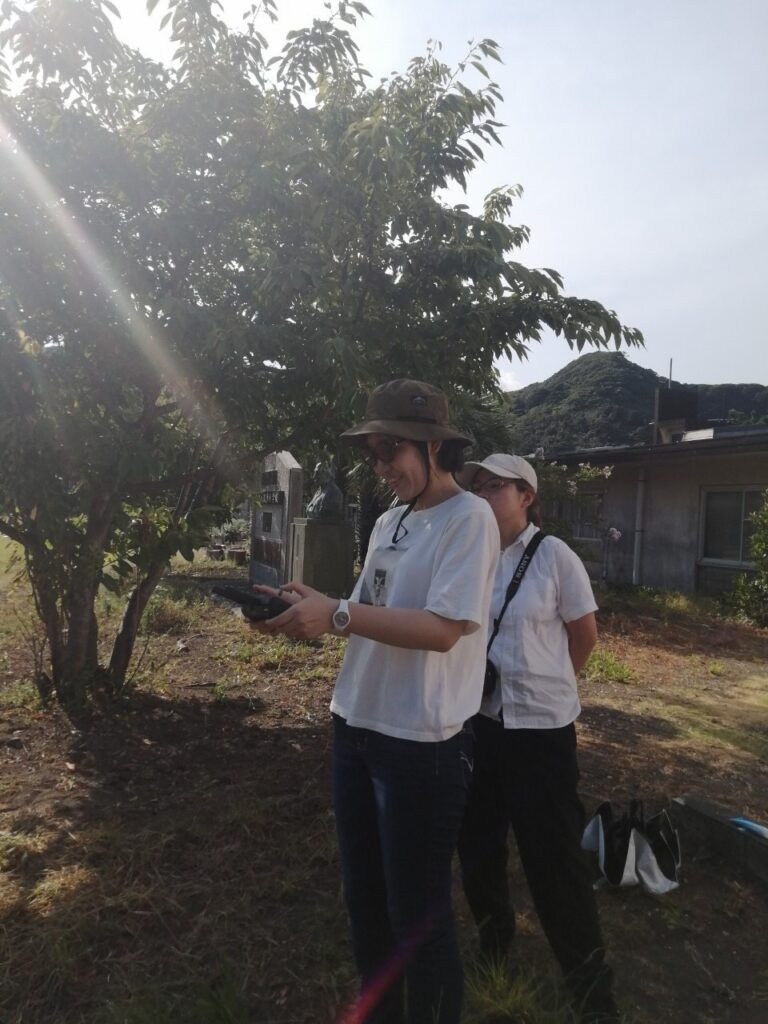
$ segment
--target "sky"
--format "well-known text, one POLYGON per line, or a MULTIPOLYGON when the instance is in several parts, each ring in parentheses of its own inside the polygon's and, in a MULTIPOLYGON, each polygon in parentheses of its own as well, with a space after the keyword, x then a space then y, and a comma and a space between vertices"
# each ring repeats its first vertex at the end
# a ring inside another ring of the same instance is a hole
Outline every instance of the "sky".
MULTIPOLYGON (((563 275, 566 293, 600 301, 645 335, 645 348, 626 351, 629 359, 662 375, 689 383, 768 383, 768 58, 768 2, 761 0, 365 0, 371 14, 354 31, 362 63, 376 78, 401 69, 433 39, 442 42, 444 60, 453 64, 465 55, 468 41, 489 37, 499 43, 504 64, 489 66, 505 97, 497 112, 503 146, 490 149, 470 180, 466 197, 459 191, 448 198, 479 210, 484 196, 495 185, 521 184, 525 192, 516 205, 514 220, 531 228, 531 242, 514 256, 528 266, 553 267, 563 275)), ((546 379, 577 355, 551 334, 532 348, 528 361, 500 364, 503 387, 511 389, 546 379)), ((162 59, 170 52, 160 40, 159 23, 166 4, 161 0, 151 20, 143 14, 144 0, 125 0, 119 34, 146 53, 162 59)), ((327 14, 322 0, 277 0, 281 18, 277 27, 263 26, 278 53, 284 32, 327 14)), ((222 0, 226 19, 235 26, 250 3, 244 0, 222 0)))

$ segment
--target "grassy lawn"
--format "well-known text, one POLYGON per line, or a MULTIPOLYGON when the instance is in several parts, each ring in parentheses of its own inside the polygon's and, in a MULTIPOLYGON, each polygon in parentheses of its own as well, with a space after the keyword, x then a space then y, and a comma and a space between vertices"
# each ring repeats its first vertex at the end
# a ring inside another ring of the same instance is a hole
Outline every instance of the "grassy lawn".
MULTIPOLYGON (((0 1019, 6 1024, 247 1024, 333 1021, 354 990, 329 793, 328 700, 344 647, 340 639, 304 644, 253 636, 226 609, 209 600, 204 569, 167 581, 156 597, 139 643, 129 692, 114 714, 68 718, 60 710, 42 710, 29 679, 30 657, 22 627, 9 612, 24 605, 23 592, 0 588, 0 937, 0 1019)), ((768 637, 765 632, 725 621, 682 599, 602 595, 601 640, 583 679, 579 736, 585 804, 640 795, 653 808, 687 792, 705 795, 762 821, 768 821, 768 637)), ((752 877, 684 846, 684 877, 681 889, 657 900, 634 889, 599 893, 600 907, 620 999, 630 1024, 756 1023, 768 1017, 768 974, 761 951, 768 918, 763 894, 752 877)), ((465 1024, 496 1018, 532 1024, 566 1024, 571 1018, 559 999, 558 978, 515 862, 510 866, 519 918, 518 954, 523 969, 516 978, 483 975, 471 967, 476 941, 461 894, 456 901, 461 941, 469 967, 465 1024)), ((119 609, 112 598, 101 609, 106 628, 116 623, 119 609)))

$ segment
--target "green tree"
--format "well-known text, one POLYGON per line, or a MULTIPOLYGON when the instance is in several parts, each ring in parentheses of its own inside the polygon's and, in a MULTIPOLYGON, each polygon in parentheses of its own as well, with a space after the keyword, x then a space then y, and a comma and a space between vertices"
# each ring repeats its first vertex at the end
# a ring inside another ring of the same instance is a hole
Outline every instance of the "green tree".
POLYGON ((269 60, 260 25, 277 14, 273 0, 248 5, 242 31, 231 30, 217 15, 217 0, 170 0, 159 25, 176 46, 170 66, 159 65, 121 43, 112 25, 120 6, 107 0, 2 0, 0 18, 0 531, 19 542, 49 644, 52 682, 63 702, 79 701, 99 682, 115 691, 122 687, 143 609, 174 551, 189 556, 212 523, 229 517, 229 498, 259 451, 333 445, 340 429, 360 412, 365 388, 397 374, 426 377, 449 388, 463 414, 496 386, 495 358, 520 355, 549 326, 572 347, 641 344, 641 337, 596 302, 565 297, 556 271, 527 269, 510 258, 528 234, 508 221, 517 189, 495 189, 478 215, 443 198, 446 186, 465 183, 487 145, 497 141, 499 91, 485 67, 499 55, 493 40, 480 41, 454 69, 442 62, 436 47, 378 85, 368 85, 351 32, 366 10, 360 2, 343 2, 304 30, 288 33, 281 53, 269 60), (124 618, 107 658, 101 656, 94 602, 99 586, 129 587, 124 618))
POLYGON ((755 564, 754 572, 741 574, 738 578, 732 592, 726 595, 724 605, 747 616, 760 626, 768 627, 768 491, 765 491, 760 507, 750 516, 750 555, 755 564))
POLYGON ((768 413, 760 414, 754 410, 747 412, 736 409, 730 409, 727 414, 727 419, 729 423, 745 426, 768 426, 768 413))

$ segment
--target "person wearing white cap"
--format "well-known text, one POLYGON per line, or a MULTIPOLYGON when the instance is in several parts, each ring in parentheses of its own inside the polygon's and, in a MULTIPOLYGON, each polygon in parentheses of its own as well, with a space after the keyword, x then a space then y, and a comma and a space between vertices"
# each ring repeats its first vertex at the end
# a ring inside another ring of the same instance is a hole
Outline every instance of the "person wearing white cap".
POLYGON ((511 825, 536 910, 582 1022, 612 1022, 620 1020, 612 994, 612 971, 607 967, 590 870, 580 846, 586 816, 577 791, 579 774, 574 723, 580 712, 576 678, 596 643, 595 603, 588 576, 578 556, 561 539, 541 534, 537 477, 533 466, 519 455, 496 453, 479 462, 469 462, 455 475, 458 483, 488 501, 499 527, 502 547, 491 606, 486 682, 480 713, 472 720, 476 741, 473 782, 458 845, 464 888, 479 931, 482 957, 489 962, 503 964, 516 929, 507 876, 508 834, 511 825))

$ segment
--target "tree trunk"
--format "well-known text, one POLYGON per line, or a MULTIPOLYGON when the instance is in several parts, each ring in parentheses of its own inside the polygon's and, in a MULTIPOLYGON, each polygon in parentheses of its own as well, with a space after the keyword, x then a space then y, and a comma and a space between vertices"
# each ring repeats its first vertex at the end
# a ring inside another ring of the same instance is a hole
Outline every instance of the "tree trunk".
POLYGON ((91 503, 85 535, 77 553, 77 562, 71 576, 63 604, 66 613, 68 633, 64 654, 64 674, 62 682, 65 693, 64 703, 78 703, 84 699, 100 671, 98 659, 98 625, 94 608, 104 562, 105 550, 115 514, 119 505, 114 487, 97 488, 97 495, 91 503))
POLYGON ((132 590, 114 643, 108 670, 110 682, 113 693, 117 693, 123 688, 128 668, 133 652, 141 618, 148 602, 163 574, 168 562, 164 560, 153 565, 144 577, 132 590))
MULTIPOLYGON (((119 692, 124 685, 128 668, 133 652, 140 622, 147 604, 168 565, 166 558, 152 563, 144 577, 131 592, 120 627, 114 643, 108 671, 113 692, 119 692)), ((220 438, 205 477, 195 485, 187 484, 181 489, 171 520, 171 525, 177 525, 192 508, 206 504, 217 479, 218 465, 226 450, 224 439, 220 438)))
POLYGON ((50 653, 51 669, 51 678, 49 682, 61 700, 64 687, 66 655, 62 621, 51 569, 45 556, 45 549, 40 536, 32 523, 32 528, 24 535, 23 540, 26 569, 30 583, 38 617, 43 624, 50 653))
POLYGON ((50 681, 59 697, 65 674, 65 666, 64 643, 62 634, 61 621, 52 587, 44 580, 37 578, 30 570, 28 561, 28 571, 39 618, 43 624, 50 653, 52 679, 50 681))

